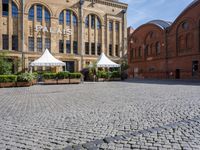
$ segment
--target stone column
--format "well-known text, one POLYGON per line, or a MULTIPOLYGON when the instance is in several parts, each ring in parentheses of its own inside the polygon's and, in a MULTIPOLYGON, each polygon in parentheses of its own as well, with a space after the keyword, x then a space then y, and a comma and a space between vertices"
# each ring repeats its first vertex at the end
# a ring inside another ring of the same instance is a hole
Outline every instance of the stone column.
MULTIPOLYGON (((34 5, 34 24, 33 22, 34 26, 34 29, 36 28, 37 22, 37 7, 38 6, 34 5)), ((38 33, 34 30, 34 52, 37 52, 37 35, 38 33)))
POLYGON ((97 16, 95 16, 95 55, 97 55, 97 48, 98 40, 98 36, 97 23, 97 16))
MULTIPOLYGON (((45 9, 43 5, 42 8, 42 25, 43 27, 46 26, 45 23, 45 9)), ((41 33, 42 41, 42 49, 44 52, 45 48, 45 33, 41 32, 42 34, 41 33)))
POLYGON ((2 50, 2 31, 3 25, 2 21, 3 23, 2 10, 2 2, 1 0, 0 9, 0 23, 1 21, 0 26, 0 50, 2 50))
POLYGON ((125 56, 127 52, 127 14, 125 9, 123 12, 123 56, 125 56))
MULTIPOLYGON (((57 34, 50 33, 52 34, 50 34, 51 36, 50 35, 51 43, 51 52, 55 53, 59 53, 59 46, 58 41, 59 43, 59 37, 58 39, 59 35, 57 34)), ((57 27, 58 25, 58 18, 55 18, 51 17, 51 25, 49 26, 53 27, 57 27)))
POLYGON ((108 57, 109 55, 109 49, 110 39, 110 35, 109 31, 110 33, 109 28, 109 19, 107 19, 107 27, 106 25, 107 34, 106 39, 107 37, 106 48, 107 53, 106 51, 108 57))
MULTIPOLYGON (((9 5, 8 8, 9 6, 8 19, 8 27, 7 25, 8 29, 8 39, 9 43, 8 50, 12 50, 12 41, 13 27, 12 11, 12 1, 9 1, 9 5)), ((2 13, 1 11, 0 13, 2 13)))
POLYGON ((116 30, 115 29, 116 23, 117 22, 113 21, 113 36, 112 49, 113 50, 112 53, 113 56, 116 56, 115 50, 116 44, 116 30))
POLYGON ((101 39, 102 37, 101 42, 101 48, 102 52, 106 53, 105 50, 106 45, 105 44, 105 25, 101 25, 101 39))
POLYGON ((88 39, 89 43, 89 55, 91 55, 91 15, 89 15, 89 26, 88 31, 89 41, 88 39))
POLYGON ((120 20, 119 25, 119 49, 118 47, 119 53, 119 57, 122 57, 122 49, 123 51, 122 46, 122 22, 120 20))
POLYGON ((71 26, 72 33, 70 37, 70 44, 71 54, 74 54, 73 47, 74 36, 74 32, 73 19, 73 12, 71 11, 70 15, 71 19, 70 28, 71 26))
MULTIPOLYGON (((64 54, 68 53, 66 51, 66 39, 67 41, 66 35, 62 35, 63 40, 63 44, 64 54)), ((66 29, 66 10, 62 11, 64 12, 64 23, 63 28, 66 29)))

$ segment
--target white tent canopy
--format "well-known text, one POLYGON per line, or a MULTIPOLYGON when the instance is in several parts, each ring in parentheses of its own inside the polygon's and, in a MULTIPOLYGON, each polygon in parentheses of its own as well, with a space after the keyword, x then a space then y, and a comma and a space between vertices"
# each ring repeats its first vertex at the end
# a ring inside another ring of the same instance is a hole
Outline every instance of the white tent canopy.
POLYGON ((98 68, 102 67, 111 68, 118 68, 122 65, 120 65, 112 61, 107 57, 106 56, 104 53, 102 53, 97 62, 97 66, 98 68))
POLYGON ((46 49, 42 56, 38 59, 34 61, 29 65, 32 66, 41 66, 39 67, 44 66, 49 66, 47 67, 51 66, 53 67, 60 66, 65 66, 65 63, 57 59, 50 53, 48 49, 46 49))

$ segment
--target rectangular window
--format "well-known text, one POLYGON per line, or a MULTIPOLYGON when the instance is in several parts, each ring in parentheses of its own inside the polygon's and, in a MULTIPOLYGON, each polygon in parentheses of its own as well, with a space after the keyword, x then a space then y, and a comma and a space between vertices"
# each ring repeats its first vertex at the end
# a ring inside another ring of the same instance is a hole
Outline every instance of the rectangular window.
POLYGON ((88 55, 89 55, 89 43, 87 41, 85 44, 85 54, 88 55))
POLYGON ((91 46, 91 54, 94 55, 95 55, 95 43, 92 43, 91 46))
POLYGON ((115 29, 117 33, 119 30, 119 22, 116 22, 115 29))
POLYGON ((66 13, 66 25, 68 25, 69 26, 71 22, 71 14, 70 10, 67 10, 66 13))
POLYGON ((42 22, 42 6, 41 5, 37 5, 37 20, 38 22, 42 22))
POLYGON ((9 0, 2 0, 2 10, 3 8, 2 15, 4 16, 8 16, 8 11, 9 7, 8 4, 9 0))
POLYGON ((71 53, 71 42, 72 41, 68 40, 66 42, 66 51, 67 53, 71 53))
POLYGON ((98 43, 97 48, 97 54, 100 55, 101 55, 101 43, 98 43))
POLYGON ((109 55, 112 56, 112 44, 110 44, 109 47, 109 55))
POLYGON ((17 52, 18 48, 18 35, 13 35, 12 38, 12 50, 16 50, 17 52))
POLYGON ((49 49, 47 50, 51 51, 51 40, 49 38, 45 38, 45 49, 49 49))
POLYGON ((115 47, 115 54, 118 58, 119 56, 119 48, 117 44, 115 47))
POLYGON ((59 40, 59 53, 64 53, 64 44, 63 40, 59 40))
POLYGON ((110 21, 109 24, 109 31, 112 31, 113 29, 113 22, 110 21))
POLYGON ((40 38, 37 38, 37 50, 38 52, 42 52, 42 38, 38 37, 40 38))
POLYGON ((29 44, 29 51, 34 51, 34 38, 33 37, 29 37, 28 39, 29 43, 28 46, 29 44))
POLYGON ((3 41, 3 50, 8 50, 9 48, 8 42, 9 44, 8 39, 8 35, 2 35, 3 41))
POLYGON ((74 54, 78 54, 78 45, 77 41, 74 41, 73 44, 73 52, 74 54))

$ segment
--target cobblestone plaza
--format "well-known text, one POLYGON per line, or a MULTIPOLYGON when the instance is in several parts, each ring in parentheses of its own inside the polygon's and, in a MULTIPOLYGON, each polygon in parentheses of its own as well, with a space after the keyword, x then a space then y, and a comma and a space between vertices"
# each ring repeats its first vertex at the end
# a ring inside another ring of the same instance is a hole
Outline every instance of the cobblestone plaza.
POLYGON ((0 89, 0 149, 7 149, 16 150, 20 149, 41 150, 56 149, 54 150, 67 149, 125 149, 196 149, 200 149, 200 84, 196 83, 169 82, 169 81, 142 82, 130 81, 131 82, 86 83, 78 85, 51 85, 45 86, 39 85, 28 88, 20 88, 0 89))

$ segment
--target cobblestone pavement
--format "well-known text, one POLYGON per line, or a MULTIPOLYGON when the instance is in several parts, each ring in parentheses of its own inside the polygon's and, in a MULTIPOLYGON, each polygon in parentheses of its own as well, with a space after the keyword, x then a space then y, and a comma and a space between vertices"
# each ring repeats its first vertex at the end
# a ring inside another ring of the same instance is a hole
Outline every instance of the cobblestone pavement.
POLYGON ((86 83, 78 85, 65 85, 43 86, 39 85, 28 88, 20 88, 0 89, 0 150, 4 149, 19 150, 17 149, 44 150, 53 149, 57 150, 64 149, 114 149, 118 150, 123 149, 171 149, 183 150, 192 149, 200 149, 200 86, 186 83, 186 85, 182 84, 168 84, 168 81, 160 84, 161 80, 153 83, 145 83, 131 82, 86 83))

